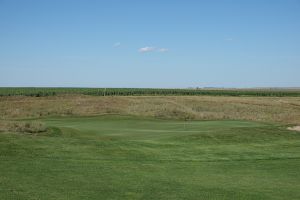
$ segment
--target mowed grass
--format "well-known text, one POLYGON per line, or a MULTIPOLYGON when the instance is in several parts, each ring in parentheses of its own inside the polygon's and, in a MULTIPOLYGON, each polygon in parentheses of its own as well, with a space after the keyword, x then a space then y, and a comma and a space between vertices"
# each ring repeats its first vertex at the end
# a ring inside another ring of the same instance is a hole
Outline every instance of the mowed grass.
POLYGON ((99 117, 48 118, 43 120, 51 129, 50 133, 38 135, 27 135, 19 133, 0 133, 0 199, 95 199, 232 199, 300 199, 300 133, 295 131, 289 131, 283 126, 272 124, 243 121, 191 121, 143 119, 125 116, 103 116, 99 117))

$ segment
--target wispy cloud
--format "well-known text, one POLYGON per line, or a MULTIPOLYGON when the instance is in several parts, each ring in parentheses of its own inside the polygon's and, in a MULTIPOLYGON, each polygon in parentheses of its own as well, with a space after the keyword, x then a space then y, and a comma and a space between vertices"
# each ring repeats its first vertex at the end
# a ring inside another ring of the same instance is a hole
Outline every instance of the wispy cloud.
POLYGON ((233 41, 233 38, 227 38, 224 40, 229 41, 233 41))
POLYGON ((121 46, 121 43, 119 42, 117 42, 113 44, 114 45, 112 46, 116 48, 121 46))
POLYGON ((155 51, 157 49, 154 47, 145 46, 147 47, 143 47, 138 50, 140 53, 143 53, 155 51))
POLYGON ((161 48, 157 50, 162 53, 167 52, 170 50, 166 48, 161 48))
POLYGON ((144 47, 143 47, 138 50, 140 53, 152 52, 156 51, 157 52, 163 53, 169 51, 169 49, 165 48, 159 48, 148 46, 144 47))

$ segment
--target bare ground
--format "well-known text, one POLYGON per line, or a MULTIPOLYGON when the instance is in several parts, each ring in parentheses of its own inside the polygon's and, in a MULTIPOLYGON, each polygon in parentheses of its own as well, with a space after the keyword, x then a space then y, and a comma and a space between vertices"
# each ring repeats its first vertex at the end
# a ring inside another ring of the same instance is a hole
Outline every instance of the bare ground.
POLYGON ((300 131, 300 126, 296 126, 292 127, 289 127, 288 130, 296 131, 300 131))

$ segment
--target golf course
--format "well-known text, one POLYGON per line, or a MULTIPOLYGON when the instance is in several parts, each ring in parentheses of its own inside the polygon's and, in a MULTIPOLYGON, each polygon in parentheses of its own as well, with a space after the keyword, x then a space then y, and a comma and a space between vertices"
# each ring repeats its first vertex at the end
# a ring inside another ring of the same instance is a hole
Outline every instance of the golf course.
POLYGON ((233 120, 201 121, 168 120, 116 115, 105 115, 89 117, 52 117, 40 119, 48 128, 46 132, 33 134, 4 132, 0 133, 0 199, 121 199, 294 199, 300 199, 300 133, 296 131, 288 131, 286 127, 277 123, 268 123, 233 120))
POLYGON ((232 1, 186 0, 145 1, 129 0, 90 1, 78 0, 0 0, 0 200, 300 200, 300 0, 236 0, 232 1))

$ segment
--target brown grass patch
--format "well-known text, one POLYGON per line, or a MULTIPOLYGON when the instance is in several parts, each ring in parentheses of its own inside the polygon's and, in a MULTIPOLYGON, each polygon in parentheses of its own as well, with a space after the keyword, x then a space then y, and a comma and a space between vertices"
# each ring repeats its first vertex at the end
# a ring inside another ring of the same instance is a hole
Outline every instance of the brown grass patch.
POLYGON ((246 97, 202 96, 104 96, 64 95, 59 96, 45 97, 0 97, 0 119, 8 119, 35 118, 51 116, 84 116, 110 114, 132 115, 139 116, 146 116, 160 118, 184 119, 203 120, 220 120, 224 119, 243 120, 249 120, 269 122, 278 122, 288 124, 298 124, 300 120, 300 97, 246 97))
POLYGON ((43 123, 36 121, 25 122, 17 121, 0 121, 0 131, 10 132, 27 133, 39 133, 46 132, 47 130, 47 128, 44 123, 43 123))

